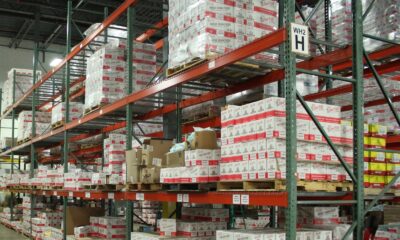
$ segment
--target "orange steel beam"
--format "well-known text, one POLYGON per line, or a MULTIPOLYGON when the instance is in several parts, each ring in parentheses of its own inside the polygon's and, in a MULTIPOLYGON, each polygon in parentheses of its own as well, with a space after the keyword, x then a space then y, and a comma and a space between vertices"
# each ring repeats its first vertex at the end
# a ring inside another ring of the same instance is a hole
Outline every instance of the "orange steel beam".
MULTIPOLYGON (((400 54, 400 46, 393 46, 386 48, 369 54, 369 56, 372 61, 384 59, 390 56, 392 56, 400 54)), ((353 67, 352 66, 352 61, 350 60, 337 65, 333 66, 333 71, 341 71, 345 69, 353 67)), ((365 60, 364 58, 364 62, 365 64, 365 60)))
POLYGON ((129 7, 138 2, 137 0, 125 0, 117 9, 102 22, 97 29, 93 31, 93 33, 88 36, 84 39, 72 49, 70 53, 61 61, 59 65, 58 65, 48 72, 37 82, 21 97, 2 115, 0 119, 9 114, 12 110, 14 108, 21 104, 26 98, 32 94, 34 90, 39 88, 42 84, 52 77, 54 73, 58 72, 61 68, 65 66, 67 62, 71 60, 74 57, 82 50, 87 46, 108 27, 118 19, 129 7))
POLYGON ((168 24, 168 16, 161 21, 157 23, 154 25, 154 29, 150 29, 148 30, 144 33, 135 39, 139 42, 144 42, 154 35, 157 31, 167 26, 168 24))
MULTIPOLYGON (((109 199, 120 200, 129 200, 133 201, 142 199, 137 199, 137 193, 142 193, 144 200, 150 201, 173 202, 178 202, 178 195, 182 195, 182 193, 166 192, 142 192, 138 191, 130 192, 115 192, 110 196, 108 192, 92 190, 84 191, 70 191, 61 189, 59 190, 52 190, 8 189, 4 189, 13 192, 25 193, 35 195, 51 196, 74 197, 93 200, 109 199)), ((287 198, 287 192, 253 192, 243 191, 237 192, 233 191, 231 192, 215 192, 193 193, 184 193, 188 195, 188 200, 190 203, 205 204, 233 204, 233 196, 237 195, 241 196, 245 195, 248 197, 249 201, 248 205, 259 206, 274 206, 287 207, 288 203, 287 198)))
POLYGON ((156 49, 157 50, 161 49, 164 45, 164 41, 165 40, 161 39, 159 40, 154 44, 156 49))

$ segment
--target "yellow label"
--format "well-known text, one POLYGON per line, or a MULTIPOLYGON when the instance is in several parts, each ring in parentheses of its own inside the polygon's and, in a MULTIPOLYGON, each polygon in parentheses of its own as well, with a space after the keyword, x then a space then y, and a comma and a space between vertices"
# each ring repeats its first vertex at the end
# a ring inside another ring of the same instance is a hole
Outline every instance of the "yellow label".
POLYGON ((384 183, 385 183, 386 176, 373 175, 369 175, 369 182, 373 184, 374 183, 379 183, 377 184, 384 183))
POLYGON ((372 146, 385 147, 386 147, 386 139, 384 138, 371 137, 370 136, 368 145, 372 146))
POLYGON ((380 135, 387 135, 387 127, 382 125, 376 124, 370 124, 369 127, 369 133, 380 135))
POLYGON ((370 162, 369 165, 369 170, 372 171, 382 171, 382 172, 386 171, 386 163, 380 163, 370 162))

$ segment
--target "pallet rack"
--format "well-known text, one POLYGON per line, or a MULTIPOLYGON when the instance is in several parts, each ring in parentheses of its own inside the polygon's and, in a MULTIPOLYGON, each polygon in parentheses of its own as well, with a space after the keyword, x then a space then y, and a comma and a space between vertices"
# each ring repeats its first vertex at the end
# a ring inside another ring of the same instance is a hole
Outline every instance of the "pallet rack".
MULTIPOLYGON (((83 199, 126 200, 127 235, 132 231, 132 201, 140 200, 199 203, 261 205, 287 207, 286 238, 291 240, 296 239, 297 204, 353 204, 353 224, 347 234, 354 233, 355 239, 362 239, 364 217, 367 211, 381 199, 384 194, 400 176, 399 172, 375 199, 364 199, 363 182, 363 107, 388 103, 399 124, 400 120, 393 106, 393 101, 400 101, 399 97, 391 98, 382 85, 380 74, 393 71, 400 66, 399 60, 389 61, 400 54, 399 43, 373 36, 363 34, 363 20, 372 8, 374 2, 363 12, 361 0, 352 0, 353 24, 353 34, 352 45, 333 50, 333 46, 338 47, 331 43, 329 13, 330 0, 315 1, 315 9, 325 3, 325 18, 327 33, 327 41, 313 40, 314 44, 328 46, 321 55, 296 61, 297 57, 290 49, 290 23, 294 22, 295 10, 301 12, 300 5, 306 1, 279 0, 280 12, 280 28, 275 32, 222 56, 204 62, 154 84, 136 93, 132 93, 132 65, 128 64, 129 77, 128 96, 87 114, 78 120, 69 121, 69 101, 83 94, 84 89, 72 96, 69 89, 74 83, 71 69, 73 64, 77 64, 84 70, 85 51, 89 51, 96 38, 125 13, 127 17, 128 47, 128 63, 132 56, 132 43, 134 32, 133 16, 138 0, 125 0, 120 7, 107 17, 97 29, 71 50, 72 2, 68 0, 66 56, 60 64, 39 79, 34 76, 34 86, 19 99, 14 98, 12 106, 1 114, 0 120, 10 115, 14 120, 22 105, 30 105, 33 112, 40 109, 45 105, 54 102, 56 98, 61 96, 66 103, 66 120, 64 125, 40 136, 34 136, 35 129, 32 129, 33 138, 1 153, 0 156, 30 155, 31 166, 31 177, 37 162, 37 152, 45 148, 58 145, 63 146, 64 173, 68 171, 69 153, 69 143, 125 127, 128 133, 132 133, 134 121, 144 121, 176 111, 176 132, 172 134, 178 138, 190 129, 190 125, 180 126, 181 109, 274 82, 279 81, 281 95, 286 97, 287 190, 283 192, 215 192, 200 193, 144 192, 109 192, 87 191, 41 190, 11 190, 11 191, 31 194, 63 197, 64 207, 64 216, 69 197, 78 197, 83 199), (354 193, 320 194, 305 194, 296 192, 296 99, 300 101, 354 182, 354 193), (354 163, 352 167, 345 163, 340 154, 304 100, 314 100, 352 92, 353 104, 342 109, 353 111, 354 133, 354 163), (233 84, 226 86, 216 85, 206 89, 199 81, 207 77, 216 77, 215 73, 227 68, 236 68, 233 64, 257 53, 280 46, 281 66, 266 73, 243 80, 238 80, 233 84), (303 97, 296 90, 296 76, 300 73, 315 75, 327 79, 326 90, 303 97), (375 101, 363 103, 363 77, 375 77, 385 97, 375 101), (176 97, 171 101, 163 99, 161 106, 145 112, 140 105, 141 101, 160 101, 160 93, 173 88, 177 89, 172 94, 176 97), (366 53, 362 45, 364 37, 375 39, 392 45, 371 53, 366 53), (192 87, 196 84, 204 89, 201 95, 182 99, 182 88, 192 87), (331 80, 340 80, 350 83, 344 87, 332 88, 331 80), (47 85, 52 86, 52 94, 45 95, 47 85), (344 70, 352 72, 345 77, 338 76, 344 70), (381 61, 382 65, 375 67, 371 61, 381 61), (62 81, 53 80, 58 72, 62 81), (54 85, 63 89, 55 94, 54 85), (110 125, 110 118, 116 123, 110 125), (365 201, 372 201, 365 207, 365 201)), ((219 127, 220 118, 212 118, 197 124, 203 126, 219 127)), ((155 30, 151 29, 139 36, 136 40, 145 41, 154 34, 155 30)), ((38 49, 36 45, 33 69, 38 69, 38 49)), ((155 25, 156 29, 164 27, 168 24, 167 18, 155 25)), ((161 40, 156 43, 157 48, 167 47, 166 40, 161 40)), ((76 75, 76 82, 83 81, 85 77, 82 72, 76 75)), ((301 14, 306 24, 315 13, 314 10, 307 18, 301 14)), ((127 143, 132 142, 132 134, 127 134, 127 143)), ((399 142, 396 137, 388 141, 399 142)), ((127 151, 131 148, 130 144, 126 144, 127 151)), ((390 201, 400 201, 397 197, 390 201)), ((51 162, 56 159, 51 159, 46 162, 51 162)), ((159 136, 163 133, 155 133, 159 136)))

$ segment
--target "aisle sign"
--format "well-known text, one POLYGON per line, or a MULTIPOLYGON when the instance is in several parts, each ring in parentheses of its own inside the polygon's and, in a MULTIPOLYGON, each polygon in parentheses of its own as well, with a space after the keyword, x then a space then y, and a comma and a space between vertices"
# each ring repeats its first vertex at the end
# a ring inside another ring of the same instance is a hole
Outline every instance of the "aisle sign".
POLYGON ((309 55, 309 34, 308 27, 304 25, 293 23, 291 23, 291 51, 294 53, 302 55, 309 55))

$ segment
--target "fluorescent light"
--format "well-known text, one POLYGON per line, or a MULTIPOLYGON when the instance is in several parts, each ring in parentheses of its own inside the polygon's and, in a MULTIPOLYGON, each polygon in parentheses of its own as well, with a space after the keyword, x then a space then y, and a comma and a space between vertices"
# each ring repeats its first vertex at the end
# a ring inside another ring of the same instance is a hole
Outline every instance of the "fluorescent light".
POLYGON ((62 59, 58 58, 56 58, 52 60, 49 65, 52 67, 55 67, 62 62, 62 59))

